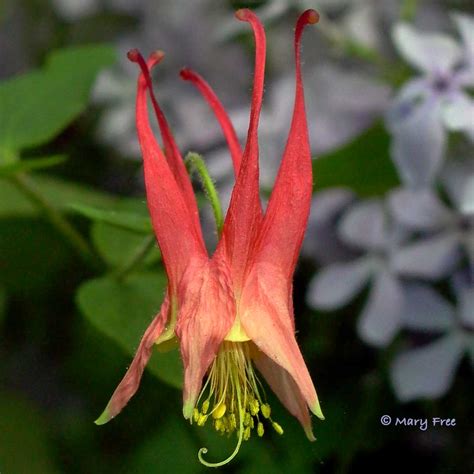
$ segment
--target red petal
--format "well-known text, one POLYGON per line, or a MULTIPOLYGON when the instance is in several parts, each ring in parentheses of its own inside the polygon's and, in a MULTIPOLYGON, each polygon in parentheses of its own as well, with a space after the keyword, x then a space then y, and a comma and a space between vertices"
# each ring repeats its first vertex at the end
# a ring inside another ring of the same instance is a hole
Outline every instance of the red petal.
POLYGON ((183 396, 184 402, 183 413, 186 419, 190 417, 202 386, 202 379, 216 355, 219 347, 232 325, 235 317, 235 305, 228 265, 216 254, 211 261, 198 259, 194 260, 183 277, 179 290, 179 299, 180 303, 176 333, 179 339, 184 368, 184 389, 183 396))
POLYGON ((235 176, 238 176, 242 155, 242 149, 239 142, 234 128, 222 104, 208 83, 197 73, 190 69, 186 68, 181 70, 180 75, 182 79, 190 81, 196 86, 210 106, 219 122, 227 142, 231 155, 233 163, 235 176))
POLYGON ((125 375, 113 394, 105 409, 95 423, 99 425, 105 424, 121 412, 121 411, 138 389, 143 372, 151 356, 154 343, 155 343, 161 334, 168 318, 169 304, 169 300, 167 295, 158 314, 146 330, 141 340, 133 360, 125 375))
POLYGON ((257 131, 263 95, 266 47, 265 33, 262 25, 254 13, 247 9, 243 9, 236 12, 236 17, 240 20, 249 22, 253 29, 256 48, 255 63, 254 84, 247 140, 238 177, 234 187, 224 226, 222 237, 219 246, 224 248, 231 265, 234 283, 237 293, 241 287, 249 259, 261 221, 261 209, 259 193, 258 144, 258 138, 257 131))
POLYGON ((151 54, 146 64, 143 58, 136 49, 129 53, 129 58, 133 61, 138 63, 142 71, 142 74, 147 84, 151 100, 159 126, 162 137, 167 160, 178 186, 182 193, 196 227, 196 233, 202 241, 202 236, 197 205, 191 182, 178 147, 175 141, 165 117, 161 109, 154 93, 151 77, 149 71, 160 62, 164 56, 163 51, 157 51, 151 54))
POLYGON ((144 169, 147 200, 155 233, 159 244, 168 276, 171 294, 175 293, 177 283, 181 277, 192 256, 197 254, 205 255, 206 251, 201 236, 196 227, 194 218, 190 212, 184 197, 163 153, 155 140, 149 123, 146 93, 149 85, 142 73, 139 78, 137 87, 136 118, 138 135, 144 162, 144 169))
POLYGON ((307 10, 300 17, 297 23, 295 34, 296 75, 296 87, 293 116, 290 131, 282 161, 263 221, 256 259, 273 262, 286 272, 288 278, 292 276, 303 238, 310 209, 312 189, 312 164, 308 136, 300 62, 300 40, 304 26, 309 23, 315 23, 318 19, 318 14, 313 10, 307 10))
POLYGON ((242 294, 240 304, 240 321, 246 333, 259 349, 277 364, 287 371, 294 381, 304 399, 313 413, 319 417, 323 418, 314 386, 296 341, 293 326, 289 294, 291 285, 286 276, 278 267, 270 263, 261 263, 254 266, 246 281, 242 294))
POLYGON ((261 352, 253 360, 257 368, 270 386, 281 402, 287 409, 290 413, 298 419, 303 427, 307 436, 310 441, 316 441, 312 431, 311 419, 309 413, 306 403, 294 381, 290 376, 287 371, 282 368, 261 352))

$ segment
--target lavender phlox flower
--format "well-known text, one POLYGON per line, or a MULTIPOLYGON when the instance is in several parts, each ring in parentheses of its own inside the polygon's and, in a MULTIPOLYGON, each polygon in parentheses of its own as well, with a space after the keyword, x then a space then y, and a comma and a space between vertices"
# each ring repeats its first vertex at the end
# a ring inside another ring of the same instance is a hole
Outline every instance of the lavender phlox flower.
POLYGON ((407 238, 407 233, 391 219, 382 200, 378 199, 371 199, 354 204, 344 215, 339 224, 339 236, 344 243, 359 251, 359 256, 351 261, 333 263, 322 268, 313 278, 310 284, 307 296, 308 305, 318 309, 332 310, 342 307, 350 301, 370 282, 370 289, 368 297, 357 323, 357 331, 362 340, 370 344, 381 347, 389 344, 401 326, 405 284, 393 267, 392 262, 393 256, 402 242, 407 238))
POLYGON ((445 394, 451 386, 457 369, 464 355, 469 355, 474 368, 474 288, 471 281, 470 286, 465 286, 457 290, 457 305, 455 306, 442 297, 432 288, 423 284, 412 285, 405 293, 405 307, 403 325, 415 335, 420 334, 425 340, 427 335, 431 336, 430 342, 403 350, 396 356, 391 365, 390 374, 393 387, 398 398, 402 401, 409 401, 421 398, 437 398, 445 394))
POLYGON ((451 203, 451 207, 444 203, 434 190, 427 189, 421 190, 416 190, 404 188, 392 192, 389 200, 391 211, 399 223, 417 233, 417 239, 400 247, 394 256, 393 263, 395 270, 407 276, 435 280, 449 276, 465 255, 472 266, 474 259, 474 160, 450 160, 446 164, 441 174, 443 187, 451 203))
POLYGON ((462 44, 443 34, 421 32, 405 22, 397 24, 393 31, 393 40, 399 52, 407 62, 419 72, 419 76, 407 82, 395 97, 387 115, 387 125, 392 134, 391 154, 401 178, 406 185, 417 188, 428 186, 435 180, 442 163, 446 142, 446 129, 464 130, 470 136, 474 136, 474 117, 473 100, 464 89, 474 84, 474 64, 472 42, 473 19, 465 15, 455 15, 454 20, 460 32, 462 44))

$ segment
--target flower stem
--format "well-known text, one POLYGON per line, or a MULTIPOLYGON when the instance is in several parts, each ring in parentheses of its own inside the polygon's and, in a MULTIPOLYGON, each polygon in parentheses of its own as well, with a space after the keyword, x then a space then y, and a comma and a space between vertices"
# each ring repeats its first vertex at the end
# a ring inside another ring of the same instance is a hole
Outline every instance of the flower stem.
POLYGON ((27 198, 41 210, 54 228, 58 231, 69 245, 82 260, 90 266, 97 269, 99 266, 97 258, 86 240, 68 221, 37 188, 32 180, 25 173, 18 173, 8 178, 27 198))
POLYGON ((132 255, 129 260, 125 262, 123 266, 118 269, 115 273, 115 278, 119 281, 123 281, 144 259, 150 250, 154 247, 155 243, 155 238, 154 233, 145 237, 142 243, 136 250, 132 255))
POLYGON ((214 183, 210 176, 203 159, 200 155, 194 152, 187 153, 185 160, 185 164, 189 174, 191 175, 194 171, 198 174, 201 184, 204 189, 207 198, 211 204, 216 224, 218 234, 220 237, 223 226, 223 215, 220 201, 218 193, 214 183))

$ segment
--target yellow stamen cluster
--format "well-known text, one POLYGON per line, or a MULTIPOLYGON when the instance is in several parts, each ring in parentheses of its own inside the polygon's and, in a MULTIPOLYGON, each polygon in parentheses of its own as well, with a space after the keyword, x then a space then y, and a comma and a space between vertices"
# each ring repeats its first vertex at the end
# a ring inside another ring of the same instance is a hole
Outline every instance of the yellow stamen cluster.
MULTIPOLYGON (((283 434, 283 428, 271 418, 271 408, 260 393, 259 387, 263 391, 262 385, 256 374, 252 365, 249 342, 236 342, 224 341, 209 371, 207 379, 193 412, 192 420, 199 426, 204 426, 209 418, 214 428, 221 434, 231 435, 235 431, 239 439, 237 447, 232 456, 236 454, 241 442, 250 438, 252 430, 256 429, 257 435, 261 437, 265 432, 263 420, 267 420, 278 434, 283 434)), ((206 462, 200 457, 201 462, 209 466, 211 464, 206 462)))

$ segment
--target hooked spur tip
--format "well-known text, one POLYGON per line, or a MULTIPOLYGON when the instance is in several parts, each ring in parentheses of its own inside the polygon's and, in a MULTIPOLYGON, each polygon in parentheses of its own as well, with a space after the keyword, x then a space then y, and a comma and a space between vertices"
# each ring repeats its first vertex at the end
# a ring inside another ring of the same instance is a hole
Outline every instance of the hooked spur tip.
POLYGON ((155 51, 151 53, 149 57, 149 61, 152 60, 156 61, 160 61, 165 55, 164 51, 160 50, 155 50, 155 51))
POLYGON ((235 13, 235 16, 238 20, 243 21, 247 21, 251 13, 251 11, 247 8, 240 8, 242 9, 238 9, 235 13))
POLYGON ((138 49, 135 48, 128 51, 127 56, 130 61, 134 62, 138 62, 140 57, 141 57, 141 54, 138 49))
POLYGON ((184 80, 189 80, 191 76, 191 71, 187 68, 182 68, 179 73, 179 76, 184 80))
POLYGON ((312 9, 309 9, 304 12, 305 18, 308 24, 314 24, 318 23, 320 19, 320 15, 319 14, 316 10, 312 9))

